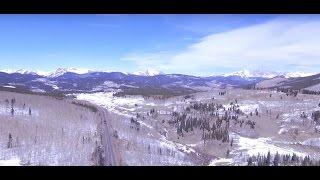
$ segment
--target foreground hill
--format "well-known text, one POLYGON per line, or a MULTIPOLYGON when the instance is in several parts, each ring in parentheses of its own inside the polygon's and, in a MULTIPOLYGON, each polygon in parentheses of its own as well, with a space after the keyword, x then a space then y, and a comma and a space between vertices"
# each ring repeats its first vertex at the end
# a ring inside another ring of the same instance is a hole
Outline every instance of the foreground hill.
POLYGON ((101 119, 94 110, 86 107, 77 105, 77 103, 71 103, 66 100, 59 100, 51 97, 17 93, 0 91, 0 160, 5 166, 6 162, 13 162, 20 165, 99 165, 98 148, 101 144, 99 126, 101 119))

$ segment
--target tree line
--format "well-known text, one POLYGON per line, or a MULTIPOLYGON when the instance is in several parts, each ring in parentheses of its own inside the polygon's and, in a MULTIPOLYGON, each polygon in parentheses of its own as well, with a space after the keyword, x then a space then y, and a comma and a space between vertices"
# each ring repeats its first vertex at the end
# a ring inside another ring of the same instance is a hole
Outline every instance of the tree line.
POLYGON ((256 157, 255 155, 247 157, 247 165, 250 166, 320 166, 320 160, 318 160, 310 158, 310 156, 303 156, 305 157, 297 156, 294 152, 292 155, 288 154, 285 154, 281 155, 277 152, 276 154, 272 156, 270 152, 270 150, 267 155, 262 155, 258 154, 256 157))

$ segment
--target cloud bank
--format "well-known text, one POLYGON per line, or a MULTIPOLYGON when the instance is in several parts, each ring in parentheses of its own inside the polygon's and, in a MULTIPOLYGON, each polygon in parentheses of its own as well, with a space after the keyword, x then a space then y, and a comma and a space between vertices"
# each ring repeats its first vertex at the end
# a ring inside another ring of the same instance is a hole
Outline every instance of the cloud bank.
POLYGON ((242 69, 261 70, 284 71, 288 72, 293 71, 303 71, 308 72, 320 70, 320 20, 304 18, 302 19, 291 16, 284 18, 277 18, 264 23, 231 30, 225 32, 209 35, 204 37, 197 42, 180 51, 168 50, 160 52, 150 52, 143 54, 129 54, 123 59, 134 62, 140 68, 154 68, 166 72, 175 72, 189 74, 214 74, 214 71, 231 69, 238 70, 242 69))

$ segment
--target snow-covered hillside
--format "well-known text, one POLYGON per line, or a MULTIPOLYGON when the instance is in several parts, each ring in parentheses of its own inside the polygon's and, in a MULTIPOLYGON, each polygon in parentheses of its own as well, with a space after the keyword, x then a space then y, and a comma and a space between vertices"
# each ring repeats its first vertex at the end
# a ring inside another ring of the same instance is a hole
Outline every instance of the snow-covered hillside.
POLYGON ((315 85, 305 88, 306 90, 315 91, 320 91, 320 84, 316 84, 318 85, 315 85))
POLYGON ((101 122, 98 114, 84 107, 75 105, 71 103, 62 100, 58 100, 49 97, 14 93, 0 91, 0 157, 0 165, 7 165, 11 166, 22 165, 48 165, 52 166, 61 165, 97 165, 95 152, 98 145, 101 144, 98 127, 101 122), (15 103, 11 103, 13 98, 15 103), (11 106, 14 110, 12 113, 11 106))
POLYGON ((260 82, 256 84, 256 88, 269 88, 273 87, 278 86, 287 81, 288 81, 288 79, 282 76, 278 77, 276 77, 266 80, 260 82))

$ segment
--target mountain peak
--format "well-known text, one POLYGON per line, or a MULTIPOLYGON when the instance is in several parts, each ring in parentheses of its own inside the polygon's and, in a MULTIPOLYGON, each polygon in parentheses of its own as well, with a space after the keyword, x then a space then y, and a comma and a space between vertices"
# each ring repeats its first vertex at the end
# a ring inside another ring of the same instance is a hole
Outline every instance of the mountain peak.
POLYGON ((57 77, 61 76, 66 73, 69 72, 79 74, 84 74, 89 73, 94 71, 88 69, 82 68, 59 68, 57 69, 53 72, 48 75, 48 77, 57 77))
POLYGON ((5 70, 0 70, 0 72, 4 72, 10 74, 16 73, 21 74, 28 74, 37 75, 44 76, 48 75, 48 73, 43 71, 33 71, 22 69, 15 70, 11 69, 3 69, 5 70))
POLYGON ((234 73, 224 74, 224 76, 239 76, 243 78, 259 77, 268 78, 272 78, 280 74, 276 73, 277 72, 267 72, 257 71, 243 70, 239 70, 241 71, 232 72, 234 73))

